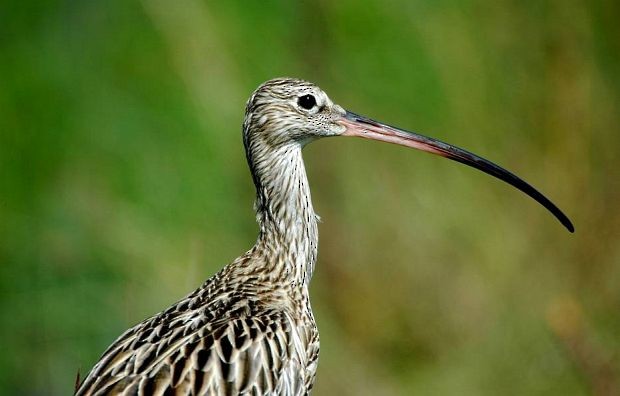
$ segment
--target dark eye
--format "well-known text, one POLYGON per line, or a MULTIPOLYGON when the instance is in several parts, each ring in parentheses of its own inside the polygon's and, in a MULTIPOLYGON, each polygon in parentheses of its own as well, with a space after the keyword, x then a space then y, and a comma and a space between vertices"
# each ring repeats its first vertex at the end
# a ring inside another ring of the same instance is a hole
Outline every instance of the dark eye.
POLYGON ((305 95, 298 98, 298 104, 303 108, 309 110, 313 108, 316 104, 316 100, 314 96, 307 94, 309 95, 305 95))

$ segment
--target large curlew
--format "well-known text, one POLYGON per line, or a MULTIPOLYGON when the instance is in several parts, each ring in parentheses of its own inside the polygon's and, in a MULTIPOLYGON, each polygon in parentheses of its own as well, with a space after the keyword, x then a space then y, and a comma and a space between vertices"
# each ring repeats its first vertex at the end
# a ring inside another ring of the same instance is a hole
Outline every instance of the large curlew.
POLYGON ((304 395, 310 392, 314 383, 319 351, 319 336, 311 308, 308 289, 317 257, 318 229, 301 152, 306 144, 318 138, 336 136, 357 136, 401 145, 433 153, 479 169, 516 187, 543 205, 572 233, 573 227, 569 219, 549 200, 520 178, 492 163, 469 152, 437 140, 389 126, 345 110, 332 102, 323 91, 311 83, 296 79, 280 78, 265 82, 252 94, 247 104, 243 128, 243 140, 256 191, 256 211, 260 230, 255 246, 218 272, 196 290, 165 310, 127 330, 104 353, 77 390, 76 395, 122 394, 127 395, 304 395))

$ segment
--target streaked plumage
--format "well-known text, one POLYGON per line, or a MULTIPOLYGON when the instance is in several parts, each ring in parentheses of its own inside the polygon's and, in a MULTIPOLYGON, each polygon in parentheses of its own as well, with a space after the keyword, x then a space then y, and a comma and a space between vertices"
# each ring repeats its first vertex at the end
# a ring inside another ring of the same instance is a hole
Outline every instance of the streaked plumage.
POLYGON ((317 138, 332 136, 358 136, 400 144, 432 152, 477 168, 509 182, 543 204, 570 229, 572 225, 559 209, 525 182, 491 163, 465 151, 435 140, 387 126, 347 111, 335 104, 316 85, 300 80, 283 78, 268 81, 259 87, 248 100, 243 127, 243 141, 257 193, 256 210, 260 232, 255 246, 212 277, 196 290, 166 310, 129 329, 108 348, 77 390, 76 395, 101 395, 106 394, 175 395, 307 395, 313 387, 319 352, 319 336, 310 305, 308 286, 316 263, 318 240, 317 217, 314 212, 301 152, 304 145, 317 138))
POLYGON ((111 345, 80 386, 77 395, 118 394, 198 394, 301 395, 309 393, 314 381, 319 349, 318 333, 310 306, 308 288, 317 254, 318 235, 316 215, 313 210, 299 142, 287 131, 295 124, 281 116, 295 110, 295 117, 304 117, 304 113, 286 105, 302 93, 321 94, 316 86, 296 80, 280 79, 265 83, 253 94, 247 105, 243 133, 247 156, 257 190, 256 208, 260 234, 254 247, 209 279, 198 289, 168 309, 131 328, 111 345))

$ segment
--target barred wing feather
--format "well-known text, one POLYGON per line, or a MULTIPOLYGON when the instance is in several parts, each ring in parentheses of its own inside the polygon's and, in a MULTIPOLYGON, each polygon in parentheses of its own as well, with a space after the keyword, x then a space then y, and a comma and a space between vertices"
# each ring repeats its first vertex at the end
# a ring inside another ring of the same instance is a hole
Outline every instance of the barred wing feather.
POLYGON ((158 316, 148 320, 126 332, 109 348, 78 390, 77 395, 106 395, 110 394, 133 395, 262 395, 268 394, 289 395, 303 394, 305 388, 303 370, 300 365, 298 341, 289 318, 284 313, 271 311, 259 316, 225 319, 198 327, 188 324, 171 328, 162 323, 157 323, 158 316))

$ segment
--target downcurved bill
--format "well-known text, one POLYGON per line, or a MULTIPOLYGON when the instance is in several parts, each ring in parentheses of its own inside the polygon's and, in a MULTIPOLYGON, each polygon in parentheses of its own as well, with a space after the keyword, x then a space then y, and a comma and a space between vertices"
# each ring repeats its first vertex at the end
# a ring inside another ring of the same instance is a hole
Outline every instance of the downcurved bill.
POLYGON ((538 202, 553 214, 570 232, 574 232, 574 227, 566 215, 554 204, 542 194, 530 185, 512 173, 487 160, 467 151, 438 140, 390 126, 351 112, 347 111, 345 115, 338 122, 347 128, 342 136, 354 136, 391 143, 413 148, 441 156, 464 164, 482 171, 504 181, 520 190, 538 202))

